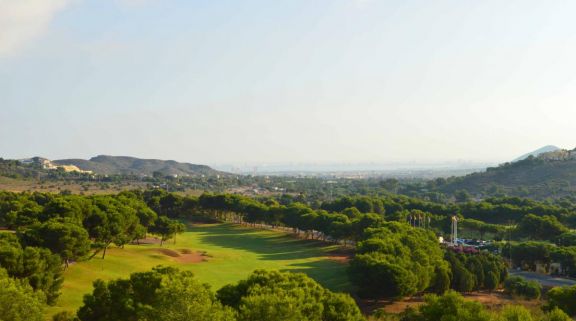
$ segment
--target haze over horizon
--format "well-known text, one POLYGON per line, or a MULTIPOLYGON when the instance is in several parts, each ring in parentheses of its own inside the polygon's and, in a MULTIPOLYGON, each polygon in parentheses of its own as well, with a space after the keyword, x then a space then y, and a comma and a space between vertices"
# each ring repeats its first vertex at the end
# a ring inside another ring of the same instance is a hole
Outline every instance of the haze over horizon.
POLYGON ((575 133, 576 37, 575 2, 509 1, 409 1, 392 0, 270 1, 97 0, 0 0, 0 158, 46 157, 51 159, 88 158, 101 154, 167 159, 202 164, 303 163, 434 163, 452 161, 500 163, 549 144, 571 149, 576 146, 575 133))

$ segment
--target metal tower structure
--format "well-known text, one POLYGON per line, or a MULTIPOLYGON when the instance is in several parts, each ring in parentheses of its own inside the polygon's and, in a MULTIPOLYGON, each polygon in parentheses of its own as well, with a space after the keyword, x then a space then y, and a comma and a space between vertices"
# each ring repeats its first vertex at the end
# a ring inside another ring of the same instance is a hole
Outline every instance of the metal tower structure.
POLYGON ((451 229, 451 243, 454 247, 455 246, 457 245, 457 241, 458 223, 458 217, 456 216, 452 216, 451 222, 452 220, 451 229))

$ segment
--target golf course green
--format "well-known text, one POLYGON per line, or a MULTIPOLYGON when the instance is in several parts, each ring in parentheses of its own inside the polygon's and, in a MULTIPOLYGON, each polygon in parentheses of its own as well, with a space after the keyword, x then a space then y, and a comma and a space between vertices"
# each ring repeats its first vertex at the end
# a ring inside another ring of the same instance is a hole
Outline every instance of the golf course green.
POLYGON ((229 224, 190 225, 186 232, 177 236, 175 244, 172 240, 164 243, 161 248, 159 243, 149 239, 145 244, 126 246, 122 249, 113 247, 108 250, 105 259, 98 255, 90 260, 72 264, 64 273, 65 280, 62 289, 62 294, 56 306, 48 308, 45 315, 49 316, 64 310, 75 311, 82 303, 83 296, 92 291, 92 282, 97 279, 109 280, 126 277, 135 272, 148 270, 157 265, 173 266, 193 272, 198 280, 210 284, 215 291, 224 285, 236 282, 247 277, 253 270, 262 269, 287 270, 306 273, 324 286, 335 291, 350 291, 350 285, 345 271, 347 266, 342 259, 334 256, 332 252, 339 247, 332 245, 327 245, 318 241, 302 240, 282 232, 258 229, 229 224))

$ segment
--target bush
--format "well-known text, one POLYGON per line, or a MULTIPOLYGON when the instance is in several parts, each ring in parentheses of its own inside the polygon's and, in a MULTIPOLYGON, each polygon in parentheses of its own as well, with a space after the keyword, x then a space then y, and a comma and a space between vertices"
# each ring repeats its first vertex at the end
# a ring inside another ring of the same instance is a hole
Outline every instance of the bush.
POLYGON ((491 315, 486 310, 483 305, 478 302, 469 301, 465 301, 461 295, 453 291, 449 291, 442 296, 432 295, 425 296, 425 304, 419 307, 418 310, 408 310, 402 314, 401 321, 428 321, 443 320, 466 321, 492 321, 491 315))
POLYGON ((548 308, 551 309, 558 308, 562 310, 566 313, 571 316, 576 316, 576 289, 576 285, 574 286, 556 287, 547 292, 548 300, 548 308))
POLYGON ((508 278, 504 283, 505 292, 511 295, 521 297, 527 299, 540 299, 542 287, 538 282, 534 281, 528 281, 521 277, 516 276, 508 278))
POLYGON ((530 311, 528 311, 525 307, 521 306, 506 306, 500 311, 499 315, 494 316, 494 321, 532 321, 534 320, 530 311))
POLYGON ((549 313, 548 312, 543 320, 544 321, 574 321, 567 314, 558 308, 553 308, 549 313))

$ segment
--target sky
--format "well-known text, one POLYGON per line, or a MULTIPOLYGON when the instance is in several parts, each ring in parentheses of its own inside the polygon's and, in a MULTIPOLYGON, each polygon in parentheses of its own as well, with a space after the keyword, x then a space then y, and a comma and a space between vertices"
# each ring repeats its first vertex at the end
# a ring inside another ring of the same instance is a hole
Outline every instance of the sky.
POLYGON ((206 164, 283 163, 363 163, 472 161, 501 163, 548 144, 571 149, 576 148, 576 1, 494 0, 159 0, 0 0, 0 158, 87 158, 101 154, 167 159, 206 164))

